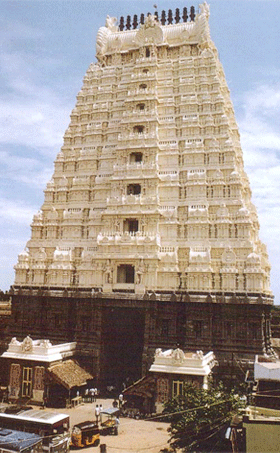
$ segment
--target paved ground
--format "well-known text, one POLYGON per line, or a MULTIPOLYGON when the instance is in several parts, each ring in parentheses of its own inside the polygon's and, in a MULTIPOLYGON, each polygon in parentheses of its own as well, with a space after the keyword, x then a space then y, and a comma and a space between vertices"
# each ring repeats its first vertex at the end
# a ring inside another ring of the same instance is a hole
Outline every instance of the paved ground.
MULTIPOLYGON (((167 431, 169 424, 160 422, 152 421, 138 420, 120 417, 119 436, 101 436, 100 443, 106 445, 107 453, 159 453, 161 449, 168 446, 169 435, 167 431)), ((75 408, 67 409, 49 409, 51 410, 69 414, 71 427, 77 423, 88 420, 95 420, 94 410, 96 404, 102 404, 104 409, 112 406, 112 399, 98 399, 96 403, 85 403, 75 408)), ((88 453, 99 453, 101 447, 89 447, 82 450, 88 453)))

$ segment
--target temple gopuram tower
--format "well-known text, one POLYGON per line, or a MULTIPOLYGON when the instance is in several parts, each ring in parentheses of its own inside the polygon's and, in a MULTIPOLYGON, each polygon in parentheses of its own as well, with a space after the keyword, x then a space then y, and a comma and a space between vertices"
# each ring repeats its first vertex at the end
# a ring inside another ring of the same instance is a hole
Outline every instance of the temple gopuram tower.
POLYGON ((96 42, 96 63, 90 64, 64 137, 64 143, 56 158, 53 176, 45 191, 45 199, 40 211, 33 217, 31 238, 15 267, 15 283, 11 290, 13 319, 11 334, 22 339, 28 334, 35 338, 47 338, 55 342, 76 340, 81 362, 102 382, 116 383, 128 376, 133 379, 140 377, 151 365, 155 349, 180 346, 183 350, 214 350, 219 362, 219 372, 225 376, 239 360, 251 360, 256 353, 270 353, 270 311, 273 300, 269 282, 270 266, 265 245, 259 240, 259 224, 243 162, 239 133, 223 69, 209 31, 209 6, 204 2, 196 13, 194 8, 130 17, 117 20, 108 16, 105 25, 99 29, 96 42))

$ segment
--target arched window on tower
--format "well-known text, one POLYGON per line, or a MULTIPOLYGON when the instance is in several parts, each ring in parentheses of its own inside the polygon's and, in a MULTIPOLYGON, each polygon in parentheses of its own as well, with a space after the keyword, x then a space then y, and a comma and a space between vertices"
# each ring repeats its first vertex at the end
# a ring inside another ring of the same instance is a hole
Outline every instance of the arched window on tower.
POLYGON ((130 154, 130 160, 129 158, 130 163, 139 163, 143 161, 143 154, 140 152, 134 152, 130 154))
POLYGON ((133 131, 135 133, 142 134, 144 133, 144 129, 145 129, 143 125, 136 125, 138 126, 134 126, 133 131))
POLYGON ((141 185, 139 184, 129 184, 127 187, 127 195, 139 195, 141 192, 141 185))
POLYGON ((136 108, 138 109, 136 110, 141 110, 141 111, 145 110, 145 104, 143 103, 138 103, 140 104, 137 104, 136 108))
POLYGON ((140 89, 141 90, 146 90, 147 88, 147 84, 143 83, 142 84, 141 83, 139 87, 140 89))
POLYGON ((123 224, 123 228, 124 232, 135 233, 139 230, 139 223, 137 219, 133 218, 128 218, 127 220, 126 218, 123 224))
POLYGON ((135 269, 133 265, 127 264, 122 264, 117 267, 117 283, 122 283, 133 284, 135 281, 135 269))

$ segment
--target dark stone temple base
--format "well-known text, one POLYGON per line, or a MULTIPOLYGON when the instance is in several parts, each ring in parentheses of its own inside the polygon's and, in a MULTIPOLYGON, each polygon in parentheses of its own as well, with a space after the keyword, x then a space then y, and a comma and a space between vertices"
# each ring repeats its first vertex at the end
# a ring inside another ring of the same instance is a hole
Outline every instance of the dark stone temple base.
POLYGON ((249 362, 253 363, 255 354, 271 353, 270 340, 270 315, 272 302, 255 295, 212 295, 183 293, 163 294, 147 293, 142 296, 126 293, 105 294, 97 292, 77 291, 20 289, 14 291, 12 298, 12 316, 8 341, 13 337, 21 340, 29 334, 33 339, 48 338, 53 344, 73 341, 77 341, 77 354, 81 365, 96 376, 96 380, 100 387, 104 385, 119 385, 125 380, 134 381, 146 373, 153 361, 155 348, 169 349, 179 347, 186 351, 194 351, 201 350, 205 353, 213 349, 219 364, 217 375, 226 379, 235 379, 236 375, 245 373, 249 362))

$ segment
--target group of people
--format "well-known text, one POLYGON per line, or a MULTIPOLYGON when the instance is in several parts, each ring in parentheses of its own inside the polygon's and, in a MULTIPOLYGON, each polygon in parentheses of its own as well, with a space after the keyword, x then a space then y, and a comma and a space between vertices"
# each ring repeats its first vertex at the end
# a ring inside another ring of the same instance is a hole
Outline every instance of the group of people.
POLYGON ((99 393, 97 388, 93 388, 89 389, 86 389, 85 392, 85 397, 89 397, 91 402, 96 402, 98 394, 99 393))

